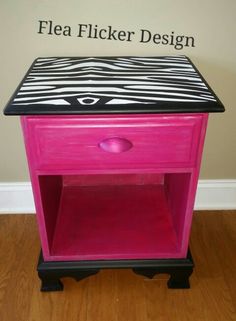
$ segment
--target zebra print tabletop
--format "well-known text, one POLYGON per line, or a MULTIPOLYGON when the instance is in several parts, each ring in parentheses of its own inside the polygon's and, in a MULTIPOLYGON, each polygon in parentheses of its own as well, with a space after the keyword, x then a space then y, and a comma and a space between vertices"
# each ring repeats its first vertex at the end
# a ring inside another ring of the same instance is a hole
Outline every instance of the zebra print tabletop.
POLYGON ((188 58, 184 56, 164 56, 160 57, 63 57, 39 58, 35 61, 5 110, 5 114, 53 114, 57 113, 68 114, 109 112, 113 113, 118 112, 198 112, 224 111, 223 106, 194 67, 188 58))

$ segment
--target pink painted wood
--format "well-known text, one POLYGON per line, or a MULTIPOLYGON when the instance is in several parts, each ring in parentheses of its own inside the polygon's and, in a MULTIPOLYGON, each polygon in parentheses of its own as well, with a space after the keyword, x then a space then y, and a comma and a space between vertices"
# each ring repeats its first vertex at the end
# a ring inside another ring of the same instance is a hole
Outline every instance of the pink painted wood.
POLYGON ((32 159, 31 160, 36 168, 43 170, 52 169, 79 169, 83 170, 96 169, 105 170, 118 168, 129 169, 134 167, 142 169, 166 167, 169 166, 173 167, 194 166, 197 156, 197 150, 195 147, 198 143, 202 121, 203 118, 193 115, 179 117, 171 116, 143 116, 109 117, 107 116, 93 117, 27 117, 27 127, 30 132, 30 142, 34 147, 31 152, 32 159), (101 148, 101 144, 108 140, 113 140, 113 148, 114 150, 114 139, 119 140, 130 144, 129 148, 124 148, 118 153, 108 152, 101 148))
POLYGON ((177 258, 186 257, 188 245, 195 197, 208 114, 201 114, 138 115, 71 116, 25 116, 21 118, 36 208, 44 259, 48 260, 79 260, 141 258, 177 258), (99 147, 106 141, 105 150, 99 147))

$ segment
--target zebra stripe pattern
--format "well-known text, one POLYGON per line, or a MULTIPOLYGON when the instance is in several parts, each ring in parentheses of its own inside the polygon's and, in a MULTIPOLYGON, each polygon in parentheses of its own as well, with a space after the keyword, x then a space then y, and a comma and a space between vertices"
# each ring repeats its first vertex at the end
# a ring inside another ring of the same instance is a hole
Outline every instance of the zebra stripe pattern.
POLYGON ((62 106, 69 109, 72 106, 87 106, 96 105, 99 109, 99 105, 152 104, 158 105, 161 102, 177 103, 196 103, 216 102, 216 99, 188 60, 185 56, 163 56, 161 57, 90 57, 41 58, 37 59, 27 76, 12 103, 12 106, 23 105, 21 106, 34 105, 62 106))

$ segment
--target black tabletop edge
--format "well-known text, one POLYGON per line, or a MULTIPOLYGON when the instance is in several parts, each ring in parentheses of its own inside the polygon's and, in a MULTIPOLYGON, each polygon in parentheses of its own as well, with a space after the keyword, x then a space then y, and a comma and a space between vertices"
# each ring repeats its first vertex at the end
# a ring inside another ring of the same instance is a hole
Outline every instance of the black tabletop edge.
POLYGON ((172 113, 215 113, 224 112, 224 107, 213 102, 208 102, 196 103, 193 107, 193 103, 189 104, 177 102, 174 106, 171 106, 167 103, 163 103, 158 105, 143 105, 139 106, 135 104, 123 105, 114 105, 109 107, 104 105, 97 108, 85 106, 86 107, 80 106, 78 110, 78 106, 69 106, 71 107, 61 105, 61 106, 50 106, 50 110, 47 105, 43 104, 32 105, 30 109, 25 109, 24 105, 18 106, 14 106, 14 108, 5 108, 4 114, 8 116, 25 115, 73 115, 96 114, 131 114, 138 113, 144 114, 151 113, 155 114, 172 113), (65 108, 69 108, 66 111, 65 108))
MULTIPOLYGON (((225 109, 222 103, 204 78, 189 57, 185 55, 178 55, 179 56, 186 57, 197 73, 216 99, 216 102, 175 102, 174 105, 170 105, 170 102, 161 102, 150 104, 133 104, 105 106, 94 107, 86 105, 87 106, 71 106, 69 107, 65 105, 55 106, 43 104, 37 104, 29 106, 27 105, 14 105, 12 104, 15 97, 34 65, 37 60, 41 58, 60 58, 60 56, 54 56, 48 57, 44 56, 36 58, 33 62, 11 97, 3 110, 3 114, 7 116, 36 115, 73 115, 96 114, 114 114, 143 113, 141 114, 152 113, 156 114, 165 113, 215 113, 224 112, 225 109)), ((61 56, 61 58, 90 58, 87 56, 61 56)), ((119 56, 90 56, 96 58, 114 58, 119 56)), ((133 55, 121 56, 124 57, 137 57, 133 55)), ((161 57, 175 56, 177 55, 163 55, 161 57)), ((141 56, 144 57, 158 57, 153 55, 151 56, 141 56)))

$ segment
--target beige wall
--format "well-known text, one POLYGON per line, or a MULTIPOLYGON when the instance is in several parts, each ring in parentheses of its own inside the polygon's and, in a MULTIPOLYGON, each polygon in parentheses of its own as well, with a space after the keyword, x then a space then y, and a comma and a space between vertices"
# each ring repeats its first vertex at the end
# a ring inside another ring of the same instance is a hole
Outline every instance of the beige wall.
MULTIPOLYGON (((62 0, 9 0, 1 1, 0 8, 0 58, 1 67, 0 77, 1 89, 0 106, 2 110, 33 60, 39 56, 88 55, 147 55, 184 54, 189 56, 199 69, 226 107, 226 112, 222 114, 214 114, 210 116, 201 173, 201 178, 236 178, 236 108, 235 103, 236 67, 235 22, 236 0, 181 0, 177 1, 169 0, 102 0, 96 1, 62 0), (78 23, 97 24, 101 27, 111 25, 115 28, 134 31, 138 34, 141 28, 150 30, 154 33, 170 33, 183 34, 195 37, 195 48, 187 47, 182 50, 177 50, 170 46, 159 45, 152 43, 143 44, 138 41, 126 42, 104 40, 82 39, 74 36, 70 37, 43 35, 37 34, 38 26, 38 20, 53 20, 56 24, 69 25, 75 30, 78 23)), ((9 181, 24 181, 29 179, 18 117, 7 117, 0 115, 0 182, 9 181)))

